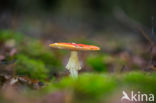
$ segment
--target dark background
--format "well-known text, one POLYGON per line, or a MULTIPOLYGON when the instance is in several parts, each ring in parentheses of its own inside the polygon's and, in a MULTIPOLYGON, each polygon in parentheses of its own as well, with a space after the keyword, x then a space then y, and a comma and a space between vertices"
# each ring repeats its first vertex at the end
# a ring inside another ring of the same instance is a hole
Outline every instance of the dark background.
POLYGON ((49 37, 57 39, 63 39, 69 36, 66 35, 78 36, 80 34, 89 36, 101 34, 105 34, 106 35, 110 33, 115 33, 123 35, 123 34, 132 35, 138 35, 138 28, 141 27, 151 36, 155 34, 152 32, 152 28, 154 32, 154 29, 156 20, 154 20, 156 16, 156 6, 155 8, 156 0, 0 0, 0 29, 10 29, 22 32, 34 36, 45 38, 49 37), (108 32, 106 33, 100 33, 102 32, 108 32))

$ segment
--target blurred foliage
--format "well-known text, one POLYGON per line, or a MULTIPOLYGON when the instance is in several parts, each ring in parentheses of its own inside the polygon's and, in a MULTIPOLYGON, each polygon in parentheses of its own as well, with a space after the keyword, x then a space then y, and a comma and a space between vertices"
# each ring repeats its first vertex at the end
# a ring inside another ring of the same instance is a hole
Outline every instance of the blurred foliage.
POLYGON ((25 54, 18 54, 17 56, 16 67, 16 71, 17 75, 26 75, 34 79, 44 80, 48 77, 47 72, 48 74, 48 69, 46 68, 44 63, 42 61, 30 58, 29 57, 24 55, 25 54))
POLYGON ((102 72, 108 72, 108 70, 110 67, 111 66, 115 66, 117 72, 118 71, 121 69, 121 66, 126 65, 127 65, 127 61, 123 60, 119 57, 115 56, 117 57, 115 58, 116 57, 107 53, 104 54, 102 54, 92 55, 88 56, 86 61, 88 66, 89 66, 94 70, 100 72, 104 71, 102 72))
POLYGON ((97 46, 99 45, 95 42, 91 40, 87 40, 87 37, 80 37, 78 38, 72 38, 72 40, 70 39, 69 38, 66 42, 72 43, 74 41, 76 43, 90 45, 97 45, 97 46))
POLYGON ((46 67, 50 69, 55 68, 59 69, 59 67, 60 69, 62 65, 61 64, 61 59, 60 61, 58 57, 57 59, 57 56, 52 52, 48 46, 44 46, 44 44, 37 40, 30 40, 30 39, 23 45, 25 46, 21 46, 20 51, 21 49, 21 52, 32 58, 42 61, 45 65, 46 63, 46 67))
POLYGON ((87 64, 92 67, 95 71, 99 71, 99 72, 103 71, 107 71, 108 65, 109 64, 106 64, 105 60, 109 57, 108 55, 95 55, 97 56, 93 55, 91 57, 90 55, 87 59, 87 64), (106 59, 105 59, 105 58, 106 58, 106 59))
POLYGON ((56 56, 50 49, 50 48, 40 41, 36 39, 26 36, 20 33, 8 30, 1 30, 0 33, 0 40, 3 44, 4 43, 11 39, 15 41, 15 48, 19 49, 18 50, 18 54, 12 57, 11 58, 11 59, 16 58, 16 65, 15 70, 16 68, 16 73, 19 75, 26 75, 30 77, 31 78, 43 80, 50 76, 48 76, 50 72, 55 72, 61 70, 62 67, 61 60, 59 60, 56 56))
POLYGON ((132 88, 132 87, 134 88, 138 88, 145 92, 149 93, 153 92, 152 93, 156 94, 156 87, 155 89, 156 85, 156 81, 155 83, 156 79, 155 77, 156 75, 155 71, 154 73, 148 73, 134 72, 135 73, 130 73, 126 75, 127 74, 125 74, 123 82, 125 83, 123 84, 125 84, 132 88))
POLYGON ((42 92, 48 92, 61 90, 62 91, 67 90, 68 92, 72 92, 73 98, 75 99, 74 101, 79 103, 80 102, 86 102, 93 103, 99 101, 100 97, 104 95, 107 96, 107 94, 111 92, 111 91, 115 89, 116 85, 115 81, 112 80, 112 79, 105 75, 94 74, 90 74, 84 73, 86 74, 81 74, 78 79, 74 80, 70 77, 66 77, 62 79, 62 80, 58 82, 54 82, 54 81, 45 88, 42 89, 42 92))
POLYGON ((154 73, 136 72, 128 72, 130 73, 111 74, 103 73, 105 74, 99 73, 101 74, 89 73, 89 74, 87 73, 81 74, 78 79, 74 80, 72 78, 68 77, 63 78, 62 80, 58 82, 54 82, 54 81, 45 88, 42 90, 48 92, 62 90, 60 91, 66 90, 73 93, 74 99, 73 101, 75 101, 79 103, 85 102, 94 103, 100 102, 102 98, 102 100, 107 101, 107 98, 112 96, 111 95, 116 93, 119 91, 121 92, 119 92, 122 96, 122 90, 131 91, 139 91, 142 93, 154 93, 152 94, 156 95, 156 80, 155 78, 156 74, 154 73))
POLYGON ((0 30, 0 41, 4 41, 3 42, 7 40, 12 39, 16 40, 17 44, 18 43, 22 42, 23 38, 23 35, 22 34, 18 32, 14 33, 14 31, 8 30, 0 30))

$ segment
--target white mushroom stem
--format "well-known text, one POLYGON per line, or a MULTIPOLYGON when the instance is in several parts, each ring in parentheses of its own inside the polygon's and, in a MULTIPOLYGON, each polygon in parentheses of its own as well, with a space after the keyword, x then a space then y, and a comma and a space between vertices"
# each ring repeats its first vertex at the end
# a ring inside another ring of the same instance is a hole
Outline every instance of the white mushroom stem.
POLYGON ((69 70, 70 74, 73 78, 77 78, 78 76, 78 70, 82 69, 81 68, 79 61, 78 54, 78 52, 76 51, 71 51, 71 54, 68 62, 66 66, 67 69, 69 70))

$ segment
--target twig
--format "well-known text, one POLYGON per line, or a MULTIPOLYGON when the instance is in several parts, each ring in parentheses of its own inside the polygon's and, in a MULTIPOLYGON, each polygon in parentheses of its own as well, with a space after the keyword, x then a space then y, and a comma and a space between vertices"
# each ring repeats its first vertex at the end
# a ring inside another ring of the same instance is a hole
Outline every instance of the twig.
POLYGON ((154 46, 154 43, 153 42, 149 37, 140 26, 139 28, 138 28, 142 35, 148 40, 152 47, 154 46))
POLYGON ((148 65, 152 64, 153 60, 153 49, 155 46, 155 44, 144 31, 140 26, 139 28, 138 28, 142 35, 148 40, 151 45, 151 49, 150 50, 151 54, 149 63, 148 64, 148 65))

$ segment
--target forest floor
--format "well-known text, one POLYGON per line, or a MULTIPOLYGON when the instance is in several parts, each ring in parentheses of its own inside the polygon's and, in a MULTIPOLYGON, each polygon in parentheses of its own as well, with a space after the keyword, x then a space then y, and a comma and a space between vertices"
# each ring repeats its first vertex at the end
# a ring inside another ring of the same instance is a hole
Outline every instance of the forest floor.
POLYGON ((65 65, 69 57, 69 52, 64 50, 58 50, 50 48, 48 45, 50 41, 44 39, 38 39, 21 34, 23 33, 16 32, 9 30, 1 30, 0 33, 0 103, 66 103, 122 103, 121 98, 123 96, 122 92, 125 91, 130 95, 131 91, 152 94, 156 95, 156 49, 155 44, 151 41, 144 34, 146 41, 141 40, 132 36, 126 36, 118 37, 118 35, 114 36, 108 36, 99 35, 86 39, 85 37, 77 38, 77 37, 63 41, 66 42, 70 42, 74 41, 77 43, 81 43, 95 45, 99 46, 102 50, 95 52, 80 52, 79 57, 83 69, 79 71, 79 76, 77 79, 73 79, 69 76, 69 72, 65 69, 65 65))

